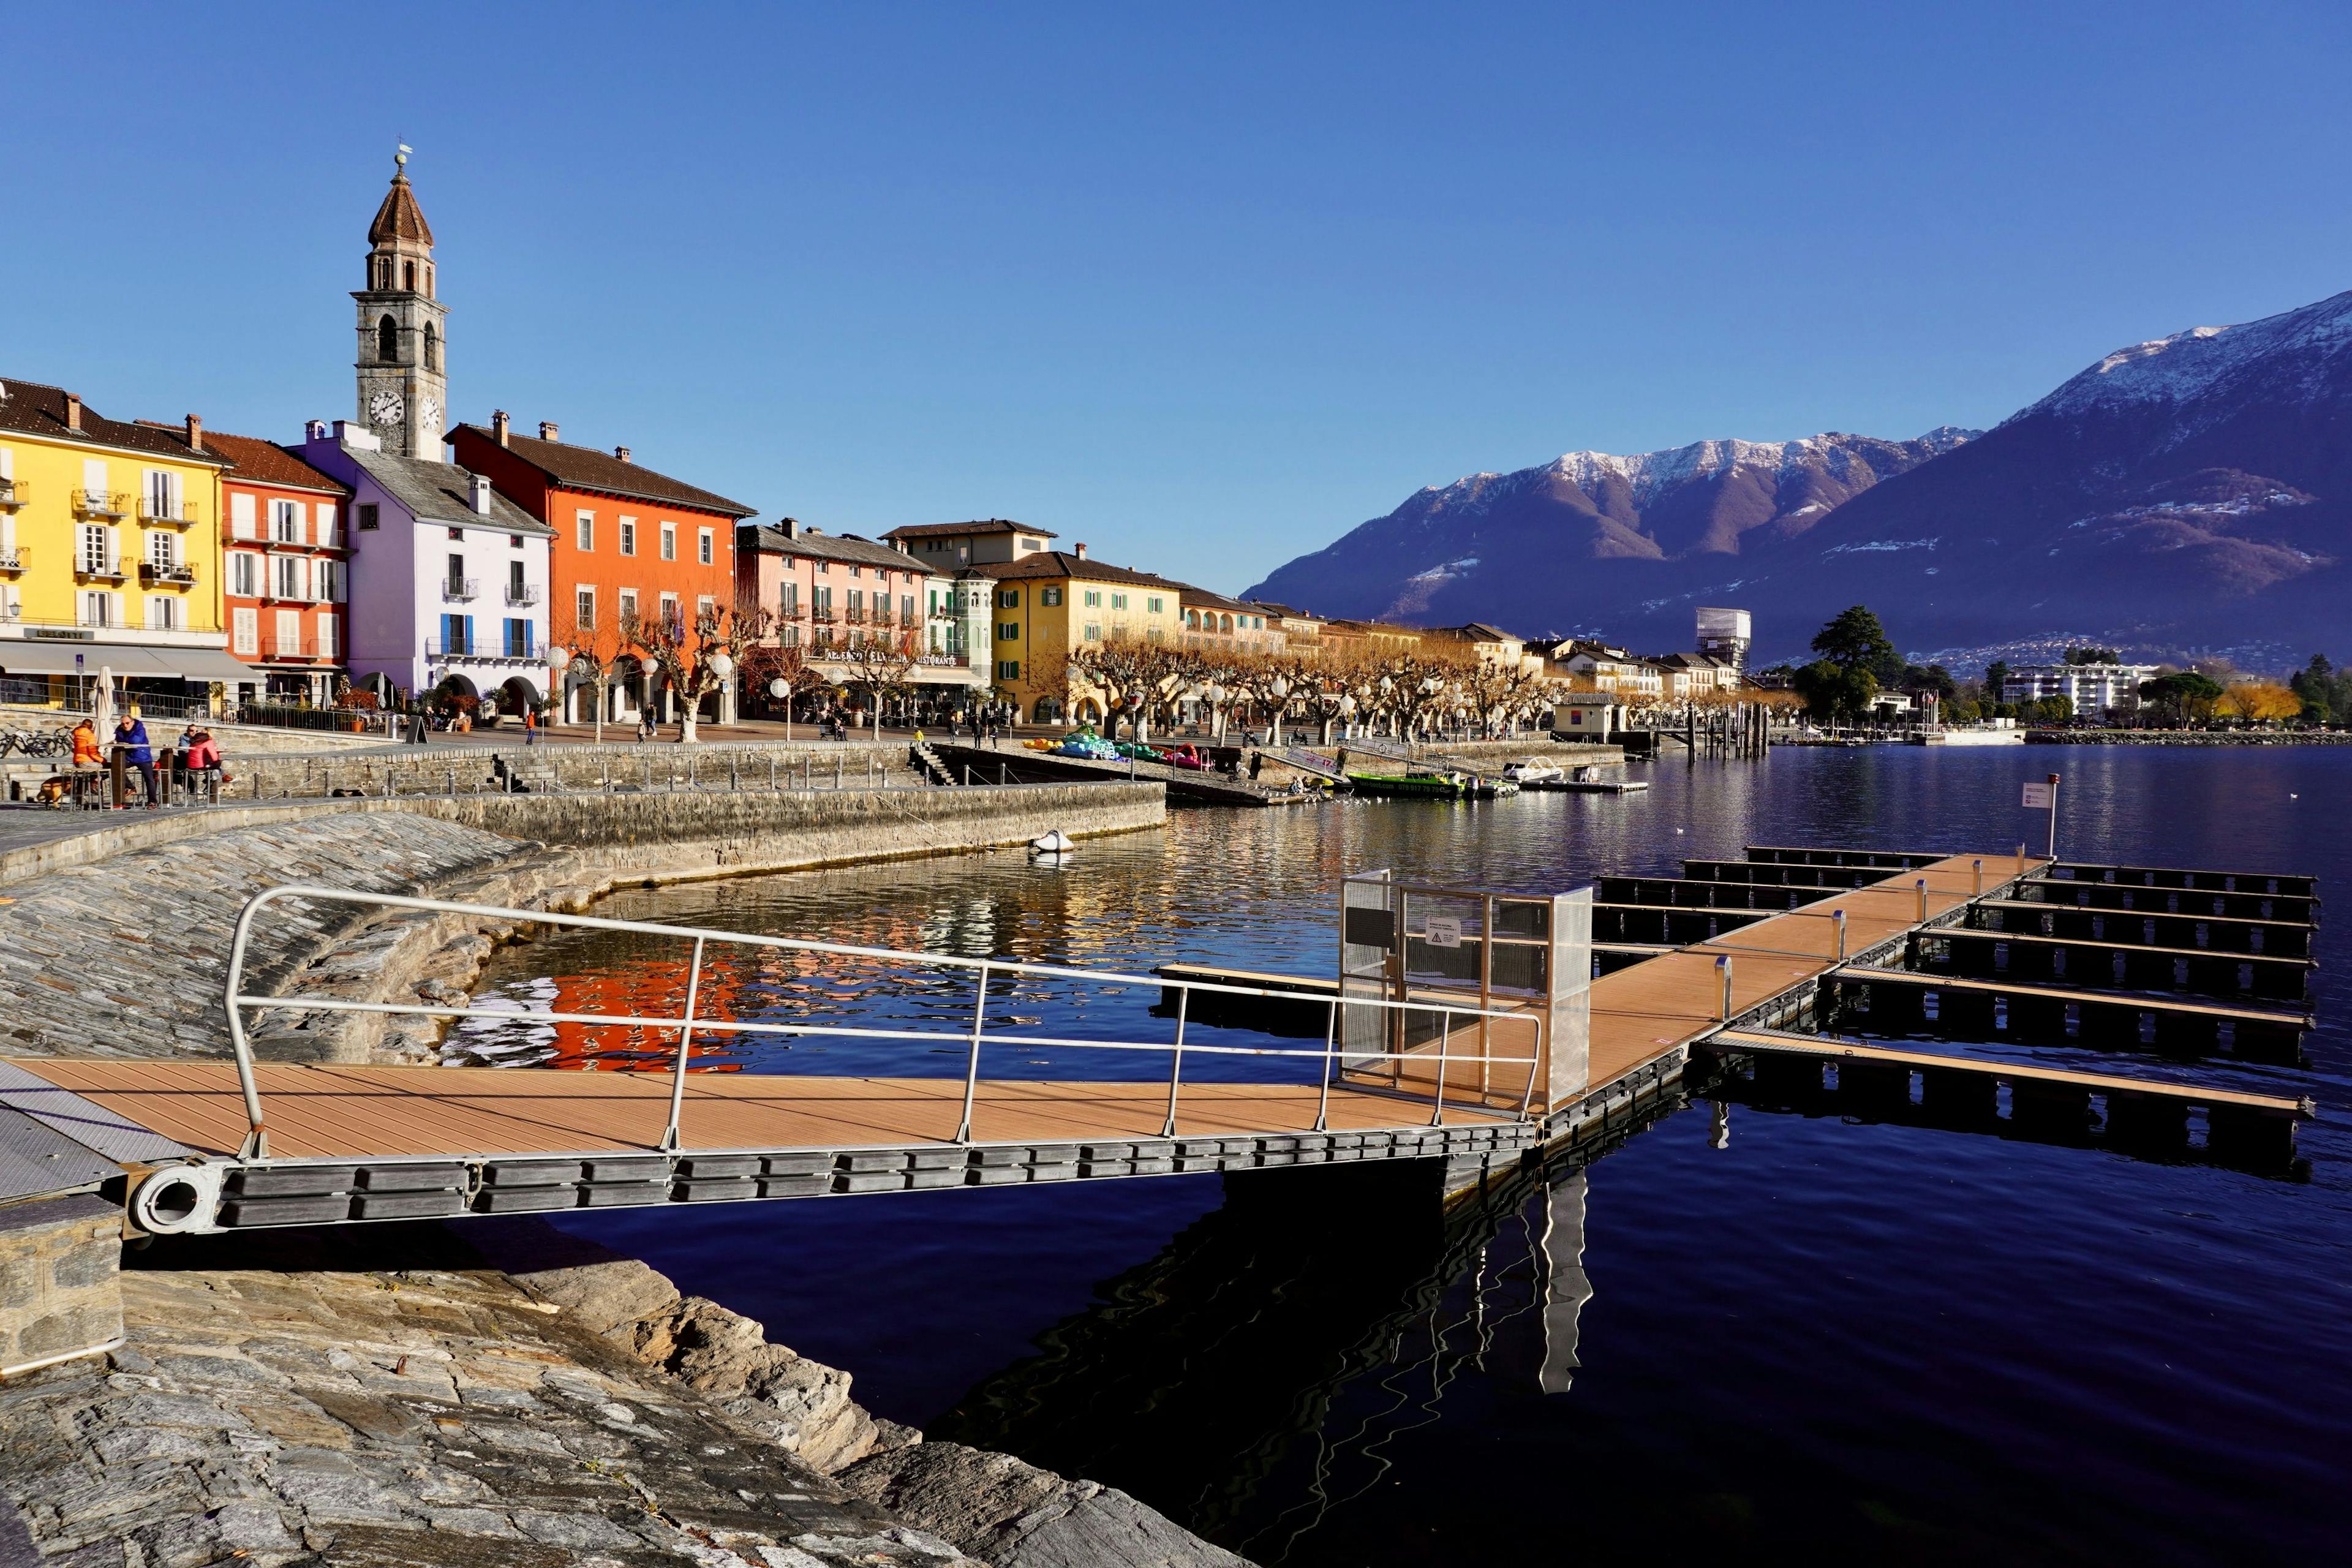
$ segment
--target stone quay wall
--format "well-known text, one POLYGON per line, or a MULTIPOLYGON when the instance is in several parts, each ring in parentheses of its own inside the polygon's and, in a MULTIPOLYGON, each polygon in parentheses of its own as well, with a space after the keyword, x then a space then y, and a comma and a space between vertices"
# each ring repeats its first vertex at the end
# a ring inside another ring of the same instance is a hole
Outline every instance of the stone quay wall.
MULTIPOLYGON (((588 795, 360 799, 162 815, 131 814, 98 833, 0 855, 0 1050, 132 1057, 227 1052, 222 997, 228 933, 245 900, 264 889, 295 881, 528 910, 581 910, 611 888, 1013 846, 1055 828, 1077 837, 1160 826, 1166 800, 1158 784, 1112 784, 634 796, 588 795)), ((463 994, 498 943, 525 933, 510 923, 467 917, 386 914, 356 907, 293 900, 272 906, 248 952, 247 989, 351 1000, 445 1000, 463 994)), ((281 1059, 418 1061, 435 1058, 441 1026, 425 1020, 287 1010, 251 1018, 257 1052, 281 1059)))
POLYGON ((2210 747, 2352 745, 2352 731, 2166 731, 2146 730, 2035 730, 2025 732, 2027 743, 2066 745, 2148 745, 2210 747))

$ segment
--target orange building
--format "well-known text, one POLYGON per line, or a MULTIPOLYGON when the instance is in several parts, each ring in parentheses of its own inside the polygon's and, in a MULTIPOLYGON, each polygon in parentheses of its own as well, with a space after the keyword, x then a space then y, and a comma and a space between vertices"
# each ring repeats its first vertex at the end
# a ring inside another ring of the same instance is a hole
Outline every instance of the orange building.
MULTIPOLYGON (((550 644, 610 660, 625 650, 616 632, 629 618, 693 626, 703 610, 732 611, 736 605, 734 526, 754 510, 636 464, 626 446, 605 451, 560 442, 557 425, 542 421, 538 439, 514 434, 503 410, 486 426, 460 425, 446 436, 460 467, 488 477, 499 493, 553 529, 549 610, 550 644)), ((659 721, 676 718, 676 697, 623 661, 626 673, 609 686, 607 720, 634 720, 650 706, 659 721)), ((565 722, 590 722, 596 717, 593 687, 576 656, 562 691, 562 714, 565 722)), ((704 716, 726 723, 736 714, 732 684, 717 696, 717 711, 704 716)))
POLYGON ((303 698, 319 706, 330 701, 345 665, 349 490, 334 479, 267 440, 215 432, 205 438, 235 462, 221 477, 224 551, 223 614, 230 655, 252 669, 252 680, 239 683, 238 698, 303 698))

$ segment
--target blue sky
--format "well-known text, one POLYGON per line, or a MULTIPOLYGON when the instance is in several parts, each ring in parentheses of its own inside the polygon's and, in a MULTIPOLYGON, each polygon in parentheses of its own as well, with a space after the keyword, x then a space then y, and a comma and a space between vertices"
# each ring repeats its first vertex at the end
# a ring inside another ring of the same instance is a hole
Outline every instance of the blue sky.
POLYGON ((1587 447, 1633 452, 1714 436, 1777 440, 1832 428, 1893 437, 2000 419, 2112 348, 2190 326, 2242 321, 2352 288, 2352 208, 2344 200, 2352 6, 2136 5, 1492 6, 61 6, 10 12, 0 235, 0 375, 66 384, 112 417, 203 415, 213 426, 292 439, 304 417, 352 416, 352 288, 397 136, 438 239, 455 416, 542 420, 759 508, 841 531, 1001 514, 1044 525, 1112 559, 1234 590, 1428 484, 1587 447))

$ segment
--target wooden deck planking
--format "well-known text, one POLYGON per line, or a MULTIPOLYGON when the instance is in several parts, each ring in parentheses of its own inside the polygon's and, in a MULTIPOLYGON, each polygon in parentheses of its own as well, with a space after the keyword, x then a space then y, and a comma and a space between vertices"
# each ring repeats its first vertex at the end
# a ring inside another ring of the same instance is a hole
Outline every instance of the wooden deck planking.
POLYGON ((1780 913, 1710 942, 1675 951, 1593 982, 1589 1081, 1597 1088, 1720 1026, 1721 987, 1714 960, 1724 953, 1732 957, 1732 1011, 1735 1016, 1839 966, 1834 921, 1824 917, 1842 909, 1846 914, 1848 953, 1858 953, 1913 928, 1918 921, 1918 881, 1927 883, 1927 914, 1931 919, 1966 904, 1978 895, 1973 862, 1988 859, 1983 891, 1989 894, 2048 863, 2042 859, 1957 856, 1927 866, 1894 871, 1879 882, 1833 893, 1798 910, 1780 913))
POLYGON ((1902 984, 1923 989, 1953 990, 2189 1015, 2307 1029, 2315 1022, 2313 1013, 2239 1006, 2221 1002, 2029 983, 1953 976, 1915 971, 1845 965, 1834 973, 1839 981, 1902 984))
MULTIPOLYGON (((274 1157, 322 1159, 646 1152, 657 1144, 667 1121, 670 1080, 667 1074, 492 1068, 263 1064, 257 1077, 274 1157)), ((795 1075, 689 1074, 680 1131, 688 1150, 822 1148, 951 1142, 961 1116, 962 1080, 952 1079, 813 1078, 795 1075)), ((20 1058, 16 1065, 202 1152, 231 1154, 247 1131, 234 1064, 215 1062, 119 1064, 20 1058)), ((975 1104, 975 1142, 1064 1142, 1161 1136, 1168 1101, 1165 1082, 982 1080, 975 1104)), ((1311 1131, 1319 1098, 1315 1085, 1187 1083, 1179 1089, 1177 1136, 1216 1136, 1311 1131)), ((1334 1131, 1416 1127, 1429 1121, 1429 1100, 1335 1085, 1327 1123, 1334 1131)), ((1506 1121, 1450 1101, 1452 1120, 1506 1121)))
POLYGON ((1830 1060, 1846 1060, 1934 1071, 1958 1071, 2084 1089, 2091 1092, 2177 1099, 2200 1104, 2235 1106, 2278 1115, 2299 1116, 2310 1114, 2310 1104, 2303 1100, 2207 1088, 2197 1085, 2084 1072, 2038 1065, 1881 1047, 1829 1037, 1797 1037, 1767 1032, 1725 1031, 1713 1043, 1730 1049, 1777 1053, 1830 1060))

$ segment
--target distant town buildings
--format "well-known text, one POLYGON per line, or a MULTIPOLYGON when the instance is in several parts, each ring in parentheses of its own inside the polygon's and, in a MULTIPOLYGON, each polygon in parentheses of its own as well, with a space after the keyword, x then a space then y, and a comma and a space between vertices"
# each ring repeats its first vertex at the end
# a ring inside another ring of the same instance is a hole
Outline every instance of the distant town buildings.
POLYGON ((2030 665, 2010 668, 2002 680, 2000 701, 2021 704, 2060 696, 2071 700, 2074 714, 2084 717, 2096 717, 2111 711, 2131 711, 2139 706, 2137 688, 2158 673, 2154 666, 2100 663, 2030 665))

